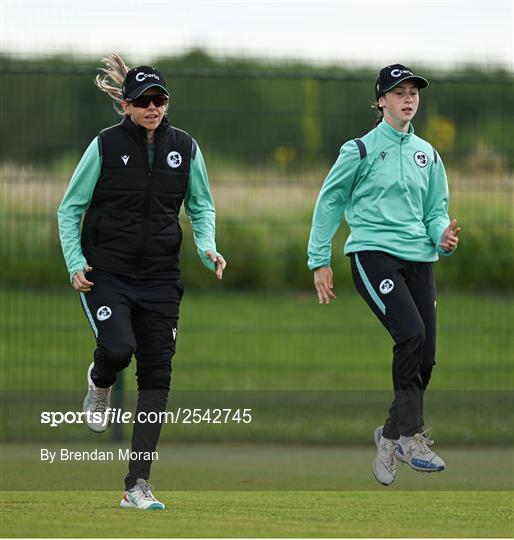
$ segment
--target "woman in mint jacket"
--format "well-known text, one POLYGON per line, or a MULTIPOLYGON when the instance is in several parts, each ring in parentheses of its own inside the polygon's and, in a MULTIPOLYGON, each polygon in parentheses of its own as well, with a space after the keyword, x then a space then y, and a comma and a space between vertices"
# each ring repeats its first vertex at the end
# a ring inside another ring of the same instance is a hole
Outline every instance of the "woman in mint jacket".
POLYGON ((396 64, 385 67, 380 71, 375 84, 376 107, 381 112, 376 127, 360 139, 350 140, 343 145, 338 158, 324 182, 315 207, 308 249, 308 266, 314 273, 314 281, 320 305, 336 298, 333 289, 333 275, 330 267, 332 239, 344 215, 351 231, 343 252, 350 256, 353 279, 358 291, 393 338, 393 382, 395 397, 384 425, 376 428, 374 435, 377 452, 373 465, 374 476, 382 485, 390 485, 396 476, 396 458, 407 463, 416 470, 430 472, 444 470, 445 462, 429 448, 434 442, 425 435, 423 416, 423 394, 428 385, 435 360, 436 322, 436 295, 433 265, 440 255, 450 255, 456 249, 460 230, 448 216, 448 190, 446 174, 441 158, 433 147, 415 134, 411 121, 417 111, 419 103, 419 90, 428 86, 428 80, 415 75, 407 66, 396 64))

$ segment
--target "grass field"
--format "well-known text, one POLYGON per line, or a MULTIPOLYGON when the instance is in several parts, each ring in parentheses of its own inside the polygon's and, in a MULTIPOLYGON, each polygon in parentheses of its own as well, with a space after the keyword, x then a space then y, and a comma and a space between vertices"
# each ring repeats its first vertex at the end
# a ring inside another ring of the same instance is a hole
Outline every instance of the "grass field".
POLYGON ((222 537, 480 537, 512 538, 513 533, 513 494, 506 492, 434 492, 430 491, 404 492, 312 492, 308 491, 272 492, 204 492, 200 491, 178 492, 157 492, 158 496, 169 505, 163 512, 143 512, 118 509, 120 492, 58 492, 2 492, 2 536, 17 537, 222 537))
MULTIPOLYGON (((188 491, 291 491, 385 491, 372 476, 371 466, 375 453, 373 441, 365 445, 303 445, 296 443, 278 444, 223 441, 206 443, 161 442, 159 446, 159 458, 152 467, 152 478, 159 490, 188 491)), ((107 436, 97 436, 96 443, 76 441, 61 443, 7 443, 3 445, 2 489, 10 490, 43 491, 66 490, 70 491, 107 490, 123 486, 122 481, 126 473, 127 462, 118 458, 117 449, 128 447, 128 442, 115 443, 106 441, 107 436), (41 448, 58 450, 62 448, 81 451, 91 450, 114 451, 113 461, 60 461, 58 457, 53 463, 40 460, 41 448)), ((468 446, 449 446, 437 440, 437 448, 447 463, 447 471, 435 474, 420 474, 405 466, 399 466, 398 479, 386 491, 426 490, 441 491, 514 491, 514 445, 492 447, 468 446)))
MULTIPOLYGON (((213 292, 193 294, 186 291, 182 306, 173 383, 174 390, 211 389, 232 389, 385 390, 391 388, 391 340, 357 293, 340 291, 336 302, 328 306, 318 306, 313 293, 290 293, 274 294, 213 292)), ((94 346, 93 335, 81 310, 77 294, 71 288, 57 293, 33 291, 0 291, 0 330, 1 352, 4 359, 2 388, 21 390, 70 390, 83 388, 84 370, 89 363, 94 346)), ((441 292, 438 297, 438 341, 437 362, 430 389, 449 390, 514 390, 514 334, 512 330, 514 303, 512 296, 456 294, 441 292)), ((127 375, 128 388, 133 387, 134 376, 127 375)), ((133 365, 126 371, 133 373, 133 365)))
MULTIPOLYGON (((438 362, 432 379, 431 396, 438 396, 428 414, 433 422, 438 448, 448 464, 448 471, 432 476, 420 475, 403 466, 393 487, 381 488, 372 478, 370 464, 374 454, 369 432, 386 411, 374 401, 380 392, 390 391, 390 340, 356 293, 340 293, 334 305, 319 307, 312 294, 281 294, 223 293, 186 294, 183 302, 172 394, 229 390, 274 392, 286 401, 292 396, 309 395, 323 402, 336 392, 360 395, 374 415, 349 418, 345 426, 361 445, 314 445, 235 442, 194 444, 163 442, 160 461, 155 464, 153 477, 158 495, 169 507, 162 513, 125 512, 118 508, 121 485, 127 463, 41 464, 38 451, 50 443, 29 441, 30 433, 20 431, 23 442, 3 442, 1 536, 110 537, 270 537, 513 537, 513 444, 491 445, 498 435, 509 438, 512 424, 510 401, 514 387, 513 304, 510 296, 438 294, 439 325, 438 362), (451 416, 435 402, 467 395, 468 403, 485 394, 493 406, 483 422, 481 400, 451 416), (455 441, 483 440, 487 446, 445 445, 453 437, 455 441), (474 416, 476 431, 470 433, 468 423, 474 416)), ((5 291, 0 292, 0 337, 3 395, 31 396, 32 407, 40 407, 41 391, 58 396, 57 390, 83 393, 85 370, 95 344, 74 292, 5 291)), ((102 450, 113 444, 85 435, 54 445, 81 450, 94 444, 102 450)), ((306 423, 293 435, 300 440, 312 431, 321 442, 332 425, 306 423)), ((271 435, 295 428, 294 418, 288 417, 271 435)), ((134 388, 132 364, 125 377, 128 390, 134 388)), ((8 411, 15 427, 20 422, 8 411)))
MULTIPOLYGON (((41 464, 37 456, 40 447, 33 445, 6 444, 3 449, 2 536, 71 537, 342 537, 513 537, 513 448, 487 450, 441 449, 449 469, 434 475, 422 475, 405 466, 400 467, 395 484, 388 488, 381 487, 373 479, 370 466, 374 453, 371 442, 367 447, 334 448, 273 445, 162 445, 153 473, 157 497, 168 505, 164 512, 143 512, 118 509, 126 464, 118 462, 41 464)), ((114 449, 113 444, 105 444, 101 449, 114 449)))
MULTIPOLYGON (((334 305, 318 306, 313 294, 211 293, 185 294, 182 307, 171 397, 172 405, 186 401, 214 406, 221 400, 231 400, 231 406, 241 406, 243 399, 256 409, 255 420, 244 432, 239 425, 204 433, 198 428, 174 429, 180 440, 207 440, 212 439, 315 442, 368 441, 370 426, 382 421, 391 399, 391 340, 357 294, 341 292, 334 305), (241 392, 232 398, 230 392, 241 392)), ((514 435, 509 427, 514 421, 514 337, 510 326, 514 316, 514 304, 511 298, 488 295, 459 295, 442 292, 438 298, 439 332, 437 362, 427 399, 427 420, 435 429, 435 436, 453 443, 513 441, 514 435)), ((81 310, 76 292, 71 290, 62 292, 4 291, 0 293, 0 340, 6 428, 11 437, 49 438, 49 432, 41 433, 41 426, 20 423, 20 415, 38 422, 37 409, 50 402, 55 406, 42 410, 75 410, 84 390, 84 374, 94 347, 93 335, 81 310)), ((135 386, 134 361, 124 374, 126 390, 132 391, 135 386)), ((66 433, 64 438, 84 438, 83 429, 66 433)))

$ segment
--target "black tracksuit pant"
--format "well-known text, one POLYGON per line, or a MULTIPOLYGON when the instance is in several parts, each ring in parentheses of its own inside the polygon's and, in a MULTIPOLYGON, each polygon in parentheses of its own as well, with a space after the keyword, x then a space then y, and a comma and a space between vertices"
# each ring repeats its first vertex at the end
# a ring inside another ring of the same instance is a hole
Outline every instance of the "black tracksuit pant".
MULTIPOLYGON (((81 293, 82 306, 96 336, 97 347, 94 353, 94 366, 91 377, 96 386, 105 388, 113 385, 116 380, 117 373, 129 365, 133 354, 137 361, 138 398, 132 440, 132 452, 155 452, 162 423, 138 422, 138 413, 165 411, 171 382, 172 360, 175 350, 179 309, 183 288, 180 279, 169 281, 129 278, 106 272, 92 270, 86 277, 94 283, 90 292, 81 293)), ((126 489, 133 487, 138 478, 149 479, 152 460, 137 460, 129 461, 129 472, 125 480, 126 489)))
POLYGON ((428 385, 435 362, 436 322, 436 296, 433 264, 429 262, 414 262, 402 260, 386 253, 378 251, 362 251, 351 255, 351 265, 353 278, 356 288, 372 310, 394 339, 392 374, 395 398, 390 408, 383 432, 385 438, 396 439, 401 435, 411 436, 422 430, 424 424, 423 415, 423 394, 428 385))

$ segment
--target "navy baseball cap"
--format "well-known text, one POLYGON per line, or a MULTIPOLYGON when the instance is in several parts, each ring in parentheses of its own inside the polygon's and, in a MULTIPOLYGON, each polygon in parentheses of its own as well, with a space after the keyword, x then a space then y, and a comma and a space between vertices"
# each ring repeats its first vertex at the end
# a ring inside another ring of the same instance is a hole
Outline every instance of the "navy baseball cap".
POLYGON ((163 76, 156 68, 142 65, 132 69, 126 74, 122 89, 123 97, 124 99, 131 100, 135 99, 141 95, 146 89, 153 87, 158 87, 162 89, 165 94, 169 96, 169 93, 166 88, 166 82, 163 76))
POLYGON ((413 80, 420 89, 428 86, 429 84, 425 78, 415 75, 409 67, 399 64, 392 64, 381 69, 377 77, 375 85, 375 94, 377 99, 386 92, 392 89, 400 83, 406 80, 413 80))

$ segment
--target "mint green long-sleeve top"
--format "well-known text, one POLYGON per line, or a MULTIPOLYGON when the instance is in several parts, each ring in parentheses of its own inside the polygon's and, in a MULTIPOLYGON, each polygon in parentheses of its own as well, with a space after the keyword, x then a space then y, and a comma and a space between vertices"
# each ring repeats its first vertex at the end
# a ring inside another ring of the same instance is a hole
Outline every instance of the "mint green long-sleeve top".
POLYGON ((354 140, 347 141, 341 148, 339 156, 326 178, 319 194, 315 207, 308 247, 308 266, 311 270, 330 265, 332 239, 341 224, 344 215, 351 232, 345 244, 344 255, 365 250, 384 251, 404 260, 426 262, 438 260, 438 254, 451 255, 439 246, 444 231, 450 223, 448 215, 448 185, 443 162, 430 144, 414 134, 414 130, 411 124, 408 132, 398 132, 384 120, 361 139, 366 148, 367 154, 362 160, 359 148, 354 140))
MULTIPOLYGON (((71 280, 76 272, 83 270, 87 263, 81 248, 80 234, 81 220, 91 201, 95 187, 100 176, 102 165, 102 158, 99 151, 98 136, 90 144, 84 153, 73 174, 57 213, 60 239, 64 257, 71 280)), ((207 171, 203 156, 197 144, 195 157, 191 159, 188 189, 184 201, 185 211, 191 222, 194 240, 200 258, 204 265, 212 271, 215 271, 215 264, 205 253, 208 249, 217 255, 215 239, 215 206, 210 192, 207 171)), ((154 160, 151 146, 149 151, 150 163, 154 160)))

